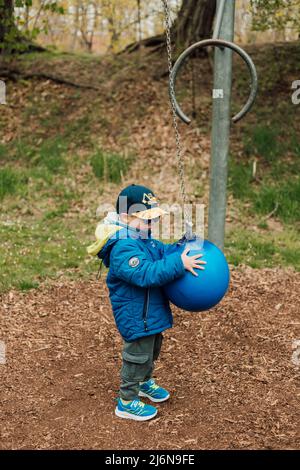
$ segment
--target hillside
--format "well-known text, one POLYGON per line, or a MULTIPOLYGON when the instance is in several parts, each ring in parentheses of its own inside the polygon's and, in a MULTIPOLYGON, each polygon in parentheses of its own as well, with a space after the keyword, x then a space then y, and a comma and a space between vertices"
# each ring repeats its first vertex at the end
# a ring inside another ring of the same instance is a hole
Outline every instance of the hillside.
MULTIPOLYGON (((101 203, 113 203, 121 186, 132 181, 150 185, 159 195, 162 202, 180 202, 174 139, 169 110, 165 57, 155 54, 145 55, 141 58, 134 55, 99 58, 85 55, 44 53, 24 56, 2 69, 2 77, 7 80, 7 105, 2 105, 0 157, 1 165, 0 175, 2 268, 4 272, 3 289, 15 286, 25 289, 35 286, 43 279, 60 276, 81 277, 96 269, 94 261, 86 258, 85 245, 92 241, 94 228, 97 221, 96 210, 101 203)), ((299 44, 277 44, 249 48, 258 70, 260 90, 255 107, 243 121, 232 128, 231 152, 226 252, 230 262, 258 267, 278 265, 299 267, 299 243, 296 230, 299 222, 299 108, 291 103, 291 83, 299 76, 299 44), (257 165, 256 176, 252 178, 253 160, 257 165)), ((212 62, 205 59, 194 60, 194 74, 200 78, 196 86, 196 119, 190 127, 180 124, 185 148, 185 163, 190 201, 207 202, 210 140, 212 62)), ((233 112, 240 108, 248 94, 248 75, 238 58, 234 66, 233 112)), ((186 112, 192 114, 191 67, 187 66, 178 84, 178 96, 186 112)))

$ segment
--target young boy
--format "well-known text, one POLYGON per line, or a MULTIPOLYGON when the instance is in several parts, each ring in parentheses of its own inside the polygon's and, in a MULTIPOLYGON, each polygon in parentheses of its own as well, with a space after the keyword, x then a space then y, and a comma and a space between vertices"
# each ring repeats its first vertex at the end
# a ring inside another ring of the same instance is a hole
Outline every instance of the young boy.
POLYGON ((173 320, 168 300, 164 294, 162 286, 183 275, 186 269, 196 275, 194 268, 203 269, 204 262, 198 259, 202 255, 188 256, 186 249, 181 255, 177 252, 167 254, 170 246, 151 238, 151 224, 158 220, 165 212, 159 207, 154 193, 144 186, 130 185, 120 192, 116 205, 116 214, 110 214, 96 229, 97 242, 88 248, 88 252, 99 257, 109 269, 107 280, 113 312, 117 327, 124 341, 122 356, 123 360, 119 398, 115 411, 118 417, 142 421, 152 419, 158 412, 154 406, 143 403, 138 397, 145 397, 156 403, 166 401, 170 396, 169 392, 156 384, 152 376, 155 360, 159 357, 162 341, 162 332, 172 326, 173 320))

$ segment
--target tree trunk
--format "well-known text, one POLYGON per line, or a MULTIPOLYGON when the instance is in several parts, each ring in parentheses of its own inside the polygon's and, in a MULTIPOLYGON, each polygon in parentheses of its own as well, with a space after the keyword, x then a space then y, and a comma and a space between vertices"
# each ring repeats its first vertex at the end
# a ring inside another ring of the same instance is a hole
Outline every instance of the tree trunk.
POLYGON ((5 39, 11 32, 15 27, 14 23, 13 10, 14 6, 13 4, 13 0, 1 0, 0 3, 0 42, 1 46, 4 43, 5 39))
MULTIPOLYGON (((171 33, 172 41, 176 44, 177 49, 181 50, 195 42, 204 39, 210 38, 212 35, 212 30, 216 7, 216 0, 183 0, 182 5, 177 16, 171 28, 171 33)), ((165 42, 165 34, 157 35, 157 36, 145 39, 140 42, 143 46, 157 49, 164 46, 165 42)), ((136 42, 126 47, 125 51, 132 52, 139 47, 139 42, 136 42)))
POLYGON ((73 51, 75 50, 75 46, 77 42, 79 29, 79 8, 80 10, 79 0, 77 0, 74 9, 75 7, 75 12, 73 16, 73 30, 71 42, 70 47, 71 51, 73 51))
POLYGON ((16 52, 42 51, 46 50, 40 46, 34 44, 21 34, 15 24, 14 17, 14 0, 0 0, 0 54, 4 54, 16 52))
POLYGON ((183 0, 181 8, 175 21, 172 26, 171 35, 174 39, 178 47, 185 48, 195 42, 212 37, 212 29, 216 6, 216 0, 183 0))
POLYGON ((141 43, 142 39, 142 32, 141 15, 141 0, 137 0, 137 7, 138 13, 137 11, 138 27, 138 40, 139 44, 141 43))

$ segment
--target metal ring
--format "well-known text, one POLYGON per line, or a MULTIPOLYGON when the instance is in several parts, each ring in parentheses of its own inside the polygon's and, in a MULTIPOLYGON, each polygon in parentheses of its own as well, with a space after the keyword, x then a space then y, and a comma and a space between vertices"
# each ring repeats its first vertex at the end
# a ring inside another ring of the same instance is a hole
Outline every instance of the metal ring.
POLYGON ((251 76, 251 91, 247 102, 239 113, 232 118, 233 123, 239 121, 250 109, 254 103, 258 87, 258 80, 256 68, 251 58, 242 48, 231 42, 219 39, 208 39, 196 43, 187 48, 178 58, 172 69, 169 92, 172 98, 172 86, 173 84, 174 96, 174 104, 177 116, 188 125, 191 121, 184 113, 177 102, 175 92, 175 87, 177 75, 186 58, 196 49, 210 46, 214 46, 222 48, 228 48, 238 53, 242 59, 246 62, 251 76))

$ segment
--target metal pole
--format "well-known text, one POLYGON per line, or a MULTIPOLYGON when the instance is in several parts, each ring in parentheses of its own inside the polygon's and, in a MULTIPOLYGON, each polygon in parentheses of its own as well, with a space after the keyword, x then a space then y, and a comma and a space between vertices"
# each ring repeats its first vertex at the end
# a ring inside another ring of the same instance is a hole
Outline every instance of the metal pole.
MULTIPOLYGON (((221 49, 217 47, 215 50, 214 63, 213 111, 212 120, 211 149, 210 178, 209 212, 208 219, 208 239, 217 245, 220 249, 224 248, 225 225, 226 209, 226 194, 228 165, 230 122, 230 108, 232 76, 232 50, 225 48, 221 49)), ((217 21, 217 28, 220 28, 220 38, 229 41, 233 41, 234 33, 234 24, 235 0, 217 0, 217 7, 219 12, 219 6, 224 7, 224 11, 221 25, 217 21)), ((221 18, 218 14, 216 18, 221 18)))
POLYGON ((219 3, 218 5, 217 3, 217 11, 214 29, 213 38, 214 39, 219 39, 220 37, 220 31, 222 23, 222 21, 224 13, 225 4, 225 0, 220 0, 219 3))

